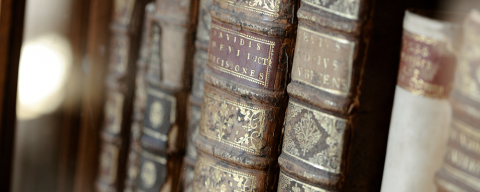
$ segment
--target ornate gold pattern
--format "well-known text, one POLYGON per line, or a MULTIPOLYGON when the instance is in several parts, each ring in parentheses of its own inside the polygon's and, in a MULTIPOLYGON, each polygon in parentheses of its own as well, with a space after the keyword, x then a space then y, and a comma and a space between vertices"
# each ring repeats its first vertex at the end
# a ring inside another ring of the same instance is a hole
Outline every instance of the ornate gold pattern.
POLYGON ((256 83, 265 87, 268 87, 269 77, 270 77, 270 73, 272 66, 272 58, 275 45, 275 42, 244 34, 237 31, 226 28, 223 27, 218 25, 219 24, 212 23, 212 29, 216 29, 226 33, 228 33, 239 36, 246 39, 264 44, 269 45, 268 59, 269 63, 267 64, 267 68, 265 74, 265 79, 262 81, 244 74, 238 72, 232 71, 222 67, 216 65, 208 61, 208 65, 215 69, 234 76, 247 80, 251 82, 256 83))
POLYGON ((318 111, 305 107, 295 102, 290 101, 285 126, 285 134, 282 152, 298 159, 306 163, 319 169, 335 173, 340 173, 340 164, 343 147, 343 135, 345 131, 347 123, 345 119, 340 118, 318 111), (319 124, 323 131, 318 128, 319 124))
POLYGON ((233 170, 222 166, 215 163, 200 156, 197 160, 195 167, 194 186, 195 191, 206 191, 227 191, 227 187, 230 191, 239 192, 254 191, 256 184, 256 177, 247 173, 233 170))
POLYGON ((289 177, 282 172, 280 172, 279 178, 278 191, 287 191, 302 192, 300 191, 309 192, 327 192, 329 191, 316 187, 312 186, 300 181, 293 178, 289 177), (289 188, 290 186, 291 190, 289 190, 289 188), (294 184, 291 183, 293 182, 294 184))
POLYGON ((155 184, 157 171, 155 165, 150 161, 145 161, 142 166, 140 176, 144 187, 146 188, 150 188, 155 184))
POLYGON ((302 0, 302 2, 321 9, 325 11, 330 12, 343 17, 356 20, 357 18, 358 20, 358 14, 360 5, 360 1, 358 0, 302 0))
POLYGON ((462 122, 456 118, 453 118, 452 123, 452 127, 453 129, 451 130, 450 139, 459 143, 462 148, 467 150, 473 153, 480 155, 480 131, 469 125, 463 122, 462 122))
POLYGON ((119 151, 118 147, 114 145, 106 144, 103 148, 100 157, 100 162, 101 180, 105 181, 105 182, 110 184, 114 182, 116 180, 117 170, 117 166, 119 151))
POLYGON ((278 17, 279 8, 280 0, 249 0, 239 3, 238 1, 236 2, 233 0, 216 0, 218 1, 227 3, 232 6, 244 9, 250 11, 263 14, 272 17, 278 17))
POLYGON ((204 117, 200 133, 210 138, 221 142, 242 150, 259 155, 263 144, 265 123, 265 110, 257 108, 210 94, 211 93, 205 93, 204 100, 204 106, 206 106, 203 117, 204 117), (216 112, 216 106, 220 106, 218 112, 216 112), (241 125, 242 130, 240 128, 233 125, 241 125), (240 134, 240 138, 236 136, 240 134))

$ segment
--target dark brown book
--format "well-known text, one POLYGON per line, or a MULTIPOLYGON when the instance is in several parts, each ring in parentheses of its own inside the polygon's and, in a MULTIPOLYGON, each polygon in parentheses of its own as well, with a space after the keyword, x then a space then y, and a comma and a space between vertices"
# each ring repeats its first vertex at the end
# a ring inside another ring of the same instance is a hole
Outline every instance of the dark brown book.
POLYGON ((13 164, 14 144, 16 119, 16 106, 18 74, 20 56, 22 44, 24 23, 25 5, 25 0, 2 0, 0 3, 0 85, 0 165, 1 169, 0 178, 0 191, 9 191, 12 189, 13 177, 13 164))
POLYGON ((193 191, 193 185, 192 185, 194 174, 194 168, 197 150, 194 143, 194 139, 198 134, 198 130, 201 114, 201 106, 204 89, 204 81, 203 76, 208 58, 207 54, 209 41, 210 28, 211 24, 210 9, 213 0, 199 0, 198 24, 196 34, 196 41, 195 45, 196 49, 194 57, 194 64, 192 88, 189 98, 188 115, 188 125, 187 140, 186 153, 184 158, 183 181, 183 189, 187 192, 193 191))
POLYGON ((187 115, 188 95, 190 91, 191 77, 194 46, 194 40, 197 12, 197 0, 191 0, 173 1, 169 0, 157 0, 155 13, 150 27, 151 32, 150 41, 149 60, 146 73, 146 101, 143 124, 140 140, 141 148, 138 171, 136 191, 154 192, 163 191, 179 191, 181 185, 180 178, 185 148, 187 129, 187 115))
POLYGON ((245 1, 215 0, 210 11, 212 19, 208 52, 208 60, 204 77, 205 82, 199 133, 195 140, 197 152, 193 185, 194 191, 274 191, 276 188, 278 169, 277 161, 281 139, 281 132, 287 101, 285 91, 290 71, 294 47, 296 26, 295 11, 297 7, 297 1, 293 0, 263 0, 245 1))
POLYGON ((463 25, 463 44, 459 52, 455 82, 450 100, 452 107, 453 115, 447 150, 443 164, 441 168, 437 173, 435 180, 439 192, 469 192, 480 191, 480 78, 480 13, 477 11, 472 11, 467 17, 463 25))
POLYGON ((291 77, 292 81, 288 86, 289 101, 285 121, 282 151, 278 161, 281 169, 279 177, 278 191, 380 191, 390 117, 396 81, 400 48, 402 19, 405 8, 412 5, 411 1, 343 0, 323 1, 301 0, 299 9, 297 13, 298 25, 295 53, 291 77))
POLYGON ((137 61, 137 73, 135 79, 135 94, 134 98, 132 119, 130 134, 130 146, 127 164, 127 172, 124 191, 135 191, 136 187, 136 182, 138 174, 139 159, 141 151, 141 147, 140 138, 143 127, 144 115, 146 104, 146 74, 148 63, 151 59, 151 53, 156 53, 151 51, 158 47, 160 42, 158 34, 158 28, 154 30, 152 27, 155 11, 155 3, 151 2, 145 8, 145 14, 142 32, 142 37, 139 57, 137 61))
POLYGON ((100 134, 101 142, 100 146, 99 165, 96 186, 97 191, 123 191, 125 177, 126 175, 126 163, 128 154, 132 107, 134 91, 136 68, 135 64, 139 53, 141 30, 145 7, 145 0, 116 0, 113 4, 112 20, 110 24, 111 37, 110 38, 110 54, 108 67, 105 82, 105 90, 104 124, 100 134))

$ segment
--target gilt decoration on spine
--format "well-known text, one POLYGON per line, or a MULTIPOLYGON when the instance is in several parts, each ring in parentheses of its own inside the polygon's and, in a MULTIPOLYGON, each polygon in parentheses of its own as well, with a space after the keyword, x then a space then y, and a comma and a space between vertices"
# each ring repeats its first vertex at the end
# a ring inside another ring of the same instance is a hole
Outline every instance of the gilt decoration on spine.
POLYGON ((281 132, 286 106, 286 98, 285 89, 289 79, 293 52, 296 23, 294 13, 298 6, 298 1, 262 0, 246 1, 214 0, 210 12, 212 18, 206 68, 204 77, 205 82, 199 129, 195 141, 197 148, 197 154, 193 184, 193 191, 271 191, 276 190, 278 169, 277 160, 279 153, 281 132))

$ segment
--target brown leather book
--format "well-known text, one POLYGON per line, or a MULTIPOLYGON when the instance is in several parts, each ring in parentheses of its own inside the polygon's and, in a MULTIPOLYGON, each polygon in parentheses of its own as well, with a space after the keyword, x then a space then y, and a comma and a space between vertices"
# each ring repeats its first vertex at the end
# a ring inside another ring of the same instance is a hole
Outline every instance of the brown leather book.
POLYGON ((194 191, 274 191, 276 187, 278 170, 277 160, 281 139, 281 132, 287 100, 285 91, 290 71, 293 53, 296 26, 295 11, 298 4, 296 0, 263 0, 244 1, 214 0, 210 13, 212 18, 208 54, 208 60, 204 77, 205 82, 199 132, 195 140, 197 152, 193 185, 194 191))
POLYGON ((439 192, 469 192, 480 191, 480 13, 477 11, 472 11, 467 17, 463 26, 463 44, 459 52, 456 76, 454 85, 450 100, 452 107, 453 115, 447 150, 443 164, 441 168, 437 173, 435 180, 439 192))
POLYGON ((187 115, 188 95, 190 90, 193 55, 189 53, 194 52, 194 38, 196 25, 197 7, 197 0, 191 0, 173 1, 169 0, 156 0, 156 11, 150 27, 152 32, 150 39, 151 44, 149 52, 150 56, 146 73, 146 101, 142 131, 140 139, 141 149, 139 161, 136 191, 154 192, 163 191, 179 191, 181 185, 180 178, 186 140, 187 126, 187 115))
POLYGON ((101 133, 101 142, 98 173, 96 184, 97 191, 122 191, 126 173, 126 162, 129 145, 129 138, 131 122, 132 107, 136 67, 135 63, 137 59, 140 43, 141 30, 145 6, 145 0, 115 0, 113 6, 112 21, 110 25, 111 34, 110 45, 110 56, 106 78, 105 88, 106 98, 104 112, 104 124, 101 133))
POLYGON ((158 34, 158 28, 154 30, 152 27, 152 23, 155 11, 155 3, 151 2, 145 8, 145 15, 144 19, 141 44, 139 57, 137 61, 137 72, 135 80, 135 91, 131 129, 130 136, 130 146, 127 164, 127 172, 124 191, 135 191, 136 187, 136 181, 138 174, 138 170, 139 158, 141 151, 140 137, 143 126, 144 115, 146 104, 146 72, 148 63, 154 52, 150 51, 156 47, 158 47, 160 42, 158 34))
POLYGON ((402 19, 405 8, 414 4, 410 1, 355 0, 349 1, 343 0, 323 1, 301 0, 299 9, 297 13, 298 25, 295 53, 291 77, 292 81, 288 86, 289 101, 284 126, 282 150, 278 161, 280 168, 278 191, 380 191, 388 132, 399 59, 402 19))
POLYGON ((192 88, 189 98, 188 115, 188 126, 187 139, 186 154, 184 158, 183 181, 183 189, 187 192, 193 191, 193 187, 192 185, 194 174, 194 168, 196 156, 196 149, 193 138, 198 134, 198 130, 201 114, 201 106, 204 89, 204 81, 203 76, 208 58, 207 52, 208 48, 211 22, 210 11, 210 6, 214 0, 200 0, 199 3, 198 24, 196 34, 196 41, 195 45, 196 49, 194 57, 194 66, 192 88))

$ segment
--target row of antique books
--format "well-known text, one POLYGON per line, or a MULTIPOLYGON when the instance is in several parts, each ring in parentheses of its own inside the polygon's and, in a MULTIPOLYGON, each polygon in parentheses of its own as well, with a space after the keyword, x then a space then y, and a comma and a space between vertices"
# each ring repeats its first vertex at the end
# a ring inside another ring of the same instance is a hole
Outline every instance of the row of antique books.
POLYGON ((157 0, 115 0, 110 28, 110 56, 106 84, 106 98, 99 165, 96 187, 98 191, 318 191, 376 191, 391 192, 422 191, 480 191, 480 13, 473 11, 462 16, 463 22, 442 21, 429 12, 410 8, 429 8, 424 1, 338 0, 157 0))

